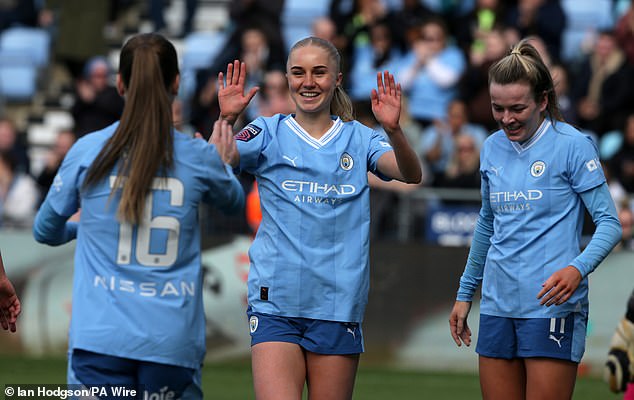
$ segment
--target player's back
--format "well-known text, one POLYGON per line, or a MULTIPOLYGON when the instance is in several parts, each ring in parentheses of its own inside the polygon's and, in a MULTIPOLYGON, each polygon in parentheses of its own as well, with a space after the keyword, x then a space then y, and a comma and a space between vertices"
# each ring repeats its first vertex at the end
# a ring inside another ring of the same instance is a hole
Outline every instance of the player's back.
POLYGON ((141 221, 135 226, 116 217, 121 191, 111 192, 116 180, 116 168, 104 179, 89 187, 82 187, 86 172, 105 143, 116 128, 117 124, 84 137, 70 150, 58 177, 59 191, 50 193, 47 199, 58 214, 67 216, 81 203, 81 215, 78 230, 73 297, 79 300, 74 302, 71 326, 71 347, 112 355, 192 367, 199 365, 204 352, 204 315, 200 290, 201 277, 200 262, 200 232, 198 222, 198 207, 203 200, 228 211, 241 208, 244 203, 242 188, 235 177, 222 162, 214 148, 203 141, 175 132, 174 137, 174 164, 168 171, 157 173, 148 192, 141 221))

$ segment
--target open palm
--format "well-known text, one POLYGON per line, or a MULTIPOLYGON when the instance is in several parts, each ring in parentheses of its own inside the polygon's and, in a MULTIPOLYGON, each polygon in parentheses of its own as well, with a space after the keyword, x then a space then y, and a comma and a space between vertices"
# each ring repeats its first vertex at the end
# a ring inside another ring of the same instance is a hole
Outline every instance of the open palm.
POLYGON ((221 71, 218 75, 218 99, 222 117, 227 119, 232 124, 237 118, 247 106, 258 90, 258 87, 251 88, 245 95, 245 83, 247 73, 246 64, 235 59, 233 63, 228 64, 227 68, 226 77, 221 71))
POLYGON ((377 72, 377 89, 373 89, 371 95, 371 104, 374 115, 378 122, 388 131, 394 128, 398 127, 401 107, 401 86, 395 82, 394 76, 387 71, 383 73, 377 72))

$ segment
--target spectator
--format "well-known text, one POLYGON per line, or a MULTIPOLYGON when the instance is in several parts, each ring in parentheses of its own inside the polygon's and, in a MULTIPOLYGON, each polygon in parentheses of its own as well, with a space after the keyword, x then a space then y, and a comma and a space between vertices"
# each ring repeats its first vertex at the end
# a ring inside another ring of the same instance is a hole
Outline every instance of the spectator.
POLYGON ((111 124, 119 119, 123 110, 123 99, 119 94, 116 88, 109 81, 111 75, 108 61, 103 57, 99 56, 91 59, 87 62, 84 68, 83 79, 76 81, 76 98, 71 110, 74 120, 74 130, 77 136, 80 137, 87 133, 101 129, 111 124))
POLYGON ((582 64, 574 80, 573 97, 577 105, 578 123, 581 128, 592 131, 599 136, 610 130, 621 129, 624 124, 627 113, 631 110, 633 97, 631 88, 633 83, 633 67, 629 66, 626 60, 624 52, 619 48, 613 31, 601 31, 597 38, 592 51, 582 64))
POLYGON ((320 38, 335 43, 337 32, 337 28, 334 22, 331 18, 327 16, 318 17, 313 21, 311 31, 312 29, 312 36, 320 38))
POLYGON ((487 36, 493 30, 495 26, 503 23, 505 12, 505 3, 499 0, 477 0, 474 9, 465 15, 457 19, 455 26, 455 33, 457 45, 467 54, 473 57, 483 57, 487 51, 487 36))
POLYGON ((403 61, 403 66, 399 74, 403 87, 409 98, 409 113, 424 127, 430 125, 435 120, 446 120, 446 114, 449 103, 457 96, 457 85, 466 67, 466 61, 461 51, 450 43, 446 23, 440 18, 431 18, 421 26, 421 37, 415 40, 409 52, 403 61))
POLYGON ((487 136, 487 132, 480 126, 469 122, 465 104, 459 100, 453 100, 448 107, 447 118, 444 120, 438 120, 424 131, 419 145, 418 152, 420 156, 429 166, 430 172, 432 175, 432 185, 437 185, 443 178, 452 159, 456 148, 455 142, 455 138, 462 134, 473 136, 479 148, 487 136))
MULTIPOLYGON (((162 31, 166 30, 166 24, 164 16, 165 0, 149 0, 149 10, 155 31, 162 31)), ((193 24, 198 4, 198 0, 185 0, 185 16, 181 31, 176 35, 183 38, 193 31, 193 24)))
POLYGON ((290 95, 287 78, 284 71, 275 69, 265 73, 262 88, 258 93, 258 104, 259 114, 266 117, 272 116, 279 113, 287 115, 295 112, 295 105, 290 95))
POLYGON ((46 162, 42 170, 36 179, 40 192, 39 199, 40 203, 44 200, 49 189, 52 184, 62 162, 66 154, 70 149, 74 143, 76 139, 74 132, 70 130, 65 130, 58 133, 54 144, 52 148, 48 153, 46 157, 46 162))
MULTIPOLYGON (((346 2, 332 1, 330 9, 330 16, 337 26, 337 37, 333 43, 340 52, 343 58, 342 63, 342 71, 344 76, 347 76, 352 65, 355 46, 363 45, 370 42, 370 27, 375 23, 385 18, 388 14, 387 10, 381 0, 354 0, 351 9, 342 9, 346 2)), ((347 81, 343 81, 345 86, 349 86, 347 81)))
POLYGON ((22 142, 23 135, 19 134, 16 126, 13 120, 7 117, 0 117, 0 151, 10 153, 16 164, 15 169, 17 172, 30 173, 30 159, 27 151, 27 147, 22 142))
POLYGON ((566 16, 562 7, 558 0, 518 0, 516 4, 508 9, 506 16, 506 25, 516 29, 520 38, 535 35, 543 39, 550 55, 555 60, 560 60, 561 52, 562 35, 566 25, 566 16))
POLYGON ((214 79, 208 79, 204 85, 197 88, 190 105, 190 120, 194 130, 200 132, 207 141, 211 133, 214 122, 218 119, 220 111, 218 103, 217 92, 217 81, 214 79))
POLYGON ((263 33, 268 46, 269 58, 273 64, 285 66, 286 54, 286 46, 281 31, 281 17, 284 6, 284 0, 235 0, 228 3, 230 20, 227 34, 228 38, 221 50, 216 54, 220 54, 206 72, 200 83, 201 87, 210 79, 215 79, 219 71, 225 70, 228 63, 240 57, 244 50, 244 34, 246 30, 256 29, 263 33))
POLYGON ((370 92, 375 86, 376 74, 381 71, 388 70, 397 70, 401 61, 401 53, 395 44, 388 24, 382 21, 373 24, 369 29, 370 42, 355 42, 353 45, 353 53, 349 85, 349 91, 351 99, 355 102, 363 101, 367 100, 370 92))
POLYGON ((444 175, 439 178, 438 182, 434 182, 434 186, 438 187, 455 188, 480 188, 481 178, 479 170, 479 153, 480 147, 475 137, 467 133, 462 133, 454 138, 454 147, 453 156, 446 169, 444 175))
MULTIPOLYGON (((238 57, 246 63, 249 73, 247 87, 252 88, 262 83, 266 72, 275 69, 284 69, 285 61, 278 58, 276 52, 272 50, 270 40, 265 31, 255 27, 242 29, 238 49, 238 57)), ((209 70, 199 74, 199 79, 205 79, 204 84, 197 89, 192 106, 192 124, 201 132, 211 132, 211 127, 218 116, 217 95, 217 71, 209 70)), ((258 114, 257 102, 253 102, 249 106, 244 117, 249 118, 258 114)), ((213 68, 221 68, 216 61, 213 68)))
POLYGON ((36 183, 31 176, 23 172, 19 172, 16 168, 16 161, 14 157, 10 152, 4 151, 0 151, 0 212, 1 218, 0 223, 3 228, 10 227, 23 228, 31 226, 34 217, 39 198, 39 194, 36 183))
POLYGON ((401 7, 388 13, 387 21, 390 26, 395 43, 399 46, 401 51, 405 52, 409 46, 407 45, 412 42, 416 37, 420 36, 419 27, 429 18, 438 15, 419 0, 403 0, 401 7))
POLYGON ((624 189, 630 194, 634 194, 634 112, 628 116, 623 132, 623 142, 620 148, 609 161, 611 166, 610 170, 614 172, 614 177, 622 184, 624 189))
POLYGON ((569 70, 566 65, 557 62, 549 67, 553 81, 555 90, 559 104, 559 108, 563 118, 568 122, 572 124, 577 124, 577 111, 572 97, 569 78, 570 74, 569 70))
POLYGON ((38 22, 38 11, 34 0, 21 0, 19 1, 0 1, 0 33, 7 28, 14 26, 37 26, 38 22))
POLYGON ((615 27, 615 35, 618 43, 625 53, 628 60, 629 64, 634 66, 634 1, 630 1, 630 5, 626 11, 617 21, 615 27))
POLYGON ((509 44, 506 40, 504 34, 504 29, 498 26, 486 33, 483 38, 484 46, 484 52, 474 51, 470 53, 470 61, 466 70, 459 83, 459 96, 465 103, 472 122, 484 126, 488 131, 492 131, 497 128, 497 124, 493 118, 491 112, 491 104, 488 86, 488 70, 491 65, 503 57, 506 53, 509 44))

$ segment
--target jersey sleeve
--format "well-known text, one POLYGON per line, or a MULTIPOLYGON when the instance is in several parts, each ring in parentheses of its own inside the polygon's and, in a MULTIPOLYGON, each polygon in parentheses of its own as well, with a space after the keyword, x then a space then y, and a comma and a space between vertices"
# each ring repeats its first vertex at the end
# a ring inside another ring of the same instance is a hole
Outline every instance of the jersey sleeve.
POLYGON ((250 123, 241 130, 234 136, 240 156, 239 170, 243 170, 247 172, 252 173, 258 166, 258 162, 264 146, 267 141, 265 137, 269 135, 268 129, 264 119, 260 117, 250 123))
POLYGON ((579 138, 575 138, 574 143, 569 154, 569 175, 571 186, 576 193, 580 193, 598 186, 606 181, 599 159, 597 149, 590 137, 584 135, 579 138))
POLYGON ((65 157, 51 186, 45 200, 56 214, 67 217, 71 216, 79 209, 80 203, 79 199, 80 183, 80 175, 84 169, 81 162, 82 158, 81 142, 79 142, 71 148, 65 157))
POLYGON ((368 156, 368 170, 383 180, 388 181, 392 179, 380 173, 378 169, 378 161, 380 157, 384 154, 389 151, 393 151, 393 149, 387 138, 382 134, 375 130, 371 130, 371 134, 370 138, 368 156))

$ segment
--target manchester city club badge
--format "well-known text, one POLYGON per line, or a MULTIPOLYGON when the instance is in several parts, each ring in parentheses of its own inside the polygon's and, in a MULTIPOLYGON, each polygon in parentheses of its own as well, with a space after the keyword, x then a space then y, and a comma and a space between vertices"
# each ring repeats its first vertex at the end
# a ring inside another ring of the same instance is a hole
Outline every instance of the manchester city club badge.
POLYGON ((340 166, 343 170, 348 171, 352 169, 354 162, 352 157, 347 153, 343 153, 340 159, 340 166))
POLYGON ((535 161, 532 165, 530 171, 531 175, 534 177, 539 177, 544 173, 546 166, 544 162, 542 161, 535 161))

